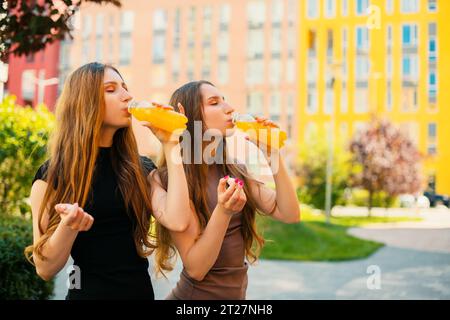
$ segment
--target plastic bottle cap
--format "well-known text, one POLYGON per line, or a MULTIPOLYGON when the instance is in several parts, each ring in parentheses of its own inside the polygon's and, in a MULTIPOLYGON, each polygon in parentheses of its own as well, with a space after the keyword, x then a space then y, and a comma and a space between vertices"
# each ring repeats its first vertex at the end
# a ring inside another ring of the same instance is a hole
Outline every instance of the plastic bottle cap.
POLYGON ((235 123, 239 121, 246 122, 255 122, 256 120, 254 117, 249 114, 245 114, 233 113, 232 118, 233 123, 235 123))

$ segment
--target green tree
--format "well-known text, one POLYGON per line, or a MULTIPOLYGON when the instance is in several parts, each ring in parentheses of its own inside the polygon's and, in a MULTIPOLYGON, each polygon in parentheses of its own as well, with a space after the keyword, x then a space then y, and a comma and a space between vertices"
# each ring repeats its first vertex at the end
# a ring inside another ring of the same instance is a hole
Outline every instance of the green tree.
POLYGON ((121 0, 59 0, 61 1, 47 0, 40 1, 32 0, 8 0, 1 3, 0 10, 0 57, 4 62, 10 52, 16 55, 30 54, 44 49, 46 45, 52 43, 56 40, 62 40, 67 36, 71 37, 70 32, 72 28, 70 24, 70 19, 79 7, 82 2, 92 2, 100 4, 112 4, 119 7, 121 6, 121 0))
POLYGON ((35 110, 30 107, 22 107, 15 104, 15 98, 9 96, 4 99, 0 106, 0 214, 9 214, 29 212, 29 208, 25 199, 29 196, 32 180, 37 169, 44 161, 46 157, 47 143, 50 133, 54 125, 54 115, 43 105, 39 105, 35 110))
MULTIPOLYGON (((328 146, 327 139, 322 135, 312 135, 300 148, 296 173, 299 177, 300 183, 297 193, 301 202, 310 204, 319 209, 324 209, 325 201, 326 179, 326 166, 328 154, 328 146)), ((332 194, 332 205, 341 204, 345 202, 344 196, 345 190, 349 185, 349 180, 355 169, 350 163, 351 155, 347 150, 343 141, 338 141, 334 144, 333 157, 332 194)))

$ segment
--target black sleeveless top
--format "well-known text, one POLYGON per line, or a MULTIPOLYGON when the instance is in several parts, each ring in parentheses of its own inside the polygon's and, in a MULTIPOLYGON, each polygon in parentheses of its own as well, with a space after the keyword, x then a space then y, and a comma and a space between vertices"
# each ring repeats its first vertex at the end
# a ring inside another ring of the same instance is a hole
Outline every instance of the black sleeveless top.
MULTIPOLYGON (((79 232, 71 250, 71 255, 74 261, 74 267, 69 279, 71 283, 66 299, 154 299, 154 294, 150 276, 148 272, 148 260, 139 256, 136 250, 133 235, 133 230, 135 223, 135 218, 131 206, 127 215, 123 198, 118 186, 111 162, 111 148, 100 148, 89 198, 83 210, 94 217, 94 223, 89 231, 79 232), (77 288, 77 283, 81 284, 81 288, 77 288)), ((145 157, 140 157, 143 172, 146 176, 156 167, 150 159, 145 157)), ((33 182, 38 179, 45 180, 48 167, 48 161, 38 169, 33 182)))

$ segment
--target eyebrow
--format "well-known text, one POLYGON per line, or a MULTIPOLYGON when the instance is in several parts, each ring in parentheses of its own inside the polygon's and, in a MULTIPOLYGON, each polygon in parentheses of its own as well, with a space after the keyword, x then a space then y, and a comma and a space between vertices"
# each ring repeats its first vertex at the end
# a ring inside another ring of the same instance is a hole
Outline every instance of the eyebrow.
POLYGON ((223 98, 221 99, 225 100, 225 97, 216 96, 212 96, 207 99, 208 100, 214 99, 218 99, 223 98))
POLYGON ((119 84, 123 86, 125 86, 127 85, 123 82, 120 83, 116 81, 108 81, 103 83, 105 84, 103 85, 114 84, 119 84))

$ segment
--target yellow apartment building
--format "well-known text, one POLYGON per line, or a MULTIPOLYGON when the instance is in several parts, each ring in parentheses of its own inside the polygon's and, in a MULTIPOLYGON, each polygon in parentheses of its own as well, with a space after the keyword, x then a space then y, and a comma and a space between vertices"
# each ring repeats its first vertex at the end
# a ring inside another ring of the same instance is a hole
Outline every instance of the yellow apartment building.
POLYGON ((450 195, 450 124, 450 90, 445 88, 446 77, 450 75, 450 18, 450 1, 439 0, 305 0, 300 2, 299 13, 299 49, 298 54, 299 92, 298 128, 300 145, 313 131, 326 132, 333 126, 333 136, 349 137, 369 120, 372 114, 388 118, 407 132, 425 156, 424 177, 435 186, 436 192, 450 195))

